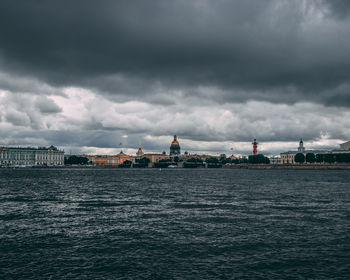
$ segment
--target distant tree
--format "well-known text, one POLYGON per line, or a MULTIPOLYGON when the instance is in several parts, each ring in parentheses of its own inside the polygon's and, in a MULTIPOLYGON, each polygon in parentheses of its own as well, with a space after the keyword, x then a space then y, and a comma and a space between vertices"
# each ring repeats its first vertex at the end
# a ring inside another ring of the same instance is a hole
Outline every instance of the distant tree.
POLYGON ((220 154, 220 160, 219 158, 220 163, 225 164, 226 162, 226 154, 220 154))
POLYGON ((329 163, 334 163, 335 161, 335 155, 333 154, 325 154, 323 155, 324 161, 324 162, 329 163))
POLYGON ((218 159, 214 157, 209 157, 211 158, 207 158, 205 161, 208 163, 215 163, 213 164, 219 163, 219 160, 218 159))
POLYGON ((143 168, 148 167, 149 162, 150 164, 150 159, 145 157, 144 157, 140 159, 136 159, 135 162, 136 163, 132 166, 135 168, 143 168))
POLYGON ((257 154, 259 155, 250 155, 248 158, 248 162, 252 164, 269 164, 270 162, 270 160, 262 154, 257 154))
POLYGON ((117 167, 122 168, 130 168, 132 164, 132 161, 128 160, 125 160, 125 161, 117 167))
POLYGON ((262 164, 260 163, 265 163, 265 156, 262 154, 258 154, 257 157, 257 163, 262 164))
POLYGON ((166 168, 170 165, 175 164, 169 159, 163 159, 159 160, 160 161, 154 163, 154 167, 157 168, 166 168))
POLYGON ((343 162, 350 163, 350 153, 346 153, 344 157, 345 161, 343 162))
POLYGON ((179 157, 177 156, 174 157, 174 161, 175 163, 179 162, 179 157))
POLYGON ((193 168, 202 167, 203 165, 203 160, 199 158, 191 158, 185 161, 183 166, 185 167, 183 168, 193 168))
POLYGON ((303 153, 297 153, 295 156, 295 162, 300 163, 304 163, 305 161, 305 157, 303 153))
POLYGON ((85 157, 83 157, 72 155, 74 156, 71 156, 67 159, 65 159, 64 163, 69 165, 72 164, 86 165, 89 161, 89 159, 85 157))
POLYGON ((145 157, 144 157, 141 159, 143 163, 148 164, 150 163, 150 159, 145 157))
POLYGON ((344 153, 344 162, 346 163, 350 163, 350 153, 346 153, 345 155, 344 153))
POLYGON ((316 160, 315 154, 313 153, 307 153, 306 156, 306 162, 310 163, 314 163, 316 160))
POLYGON ((209 157, 211 158, 208 158, 205 160, 207 164, 207 167, 210 168, 220 168, 222 167, 222 163, 220 163, 219 159, 218 159, 214 157, 209 157))
POLYGON ((203 163, 203 160, 199 158, 191 158, 189 159, 185 162, 199 163, 203 163))
POLYGON ((248 160, 250 164, 256 164, 257 162, 257 156, 255 155, 249 155, 248 160))
POLYGON ((142 164, 147 164, 151 161, 149 160, 151 159, 144 157, 140 159, 136 159, 135 162, 142 164))
POLYGON ((349 163, 350 161, 350 153, 342 153, 338 154, 334 154, 335 158, 335 161, 338 163, 349 163))
POLYGON ((324 159, 323 154, 316 154, 316 162, 320 163, 324 162, 324 159))

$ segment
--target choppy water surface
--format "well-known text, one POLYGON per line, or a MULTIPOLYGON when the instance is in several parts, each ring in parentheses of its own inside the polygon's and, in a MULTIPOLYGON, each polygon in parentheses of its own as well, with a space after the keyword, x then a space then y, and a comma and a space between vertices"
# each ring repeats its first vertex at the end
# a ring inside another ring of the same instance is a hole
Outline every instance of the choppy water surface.
POLYGON ((0 177, 0 279, 7 279, 231 279, 350 279, 350 171, 279 170, 188 170, 182 169, 158 170, 50 169, 19 169, 15 170, 1 169, 0 177))

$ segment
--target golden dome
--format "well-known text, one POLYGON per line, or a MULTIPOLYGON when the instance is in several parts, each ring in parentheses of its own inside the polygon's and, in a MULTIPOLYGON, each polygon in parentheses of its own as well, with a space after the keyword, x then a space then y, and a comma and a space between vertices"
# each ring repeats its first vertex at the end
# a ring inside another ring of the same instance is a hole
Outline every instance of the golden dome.
POLYGON ((177 137, 178 136, 174 135, 174 139, 171 144, 170 149, 170 156, 175 155, 179 155, 180 153, 180 149, 181 149, 178 140, 177 142, 177 137))
POLYGON ((177 141, 177 137, 178 136, 174 135, 174 139, 171 144, 171 146, 179 146, 179 142, 177 141))

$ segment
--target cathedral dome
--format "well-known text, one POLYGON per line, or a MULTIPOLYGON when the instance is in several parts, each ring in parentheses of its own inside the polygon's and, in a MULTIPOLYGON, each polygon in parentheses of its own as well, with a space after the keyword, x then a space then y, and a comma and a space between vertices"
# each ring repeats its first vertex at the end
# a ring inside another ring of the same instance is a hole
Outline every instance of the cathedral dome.
POLYGON ((171 146, 179 146, 179 142, 177 140, 173 140, 171 144, 171 146))
POLYGON ((170 149, 170 155, 176 155, 180 154, 180 146, 176 135, 174 135, 174 139, 171 144, 170 149))

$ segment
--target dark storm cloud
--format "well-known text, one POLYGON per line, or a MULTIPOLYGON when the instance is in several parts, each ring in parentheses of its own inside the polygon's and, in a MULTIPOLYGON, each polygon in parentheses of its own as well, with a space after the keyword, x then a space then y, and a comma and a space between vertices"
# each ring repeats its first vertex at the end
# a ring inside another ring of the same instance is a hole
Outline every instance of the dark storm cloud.
POLYGON ((30 121, 29 117, 25 114, 17 112, 7 112, 5 116, 5 120, 10 123, 14 125, 15 126, 29 126, 30 122, 30 121))
POLYGON ((349 16, 350 14, 350 2, 347 0, 326 0, 325 3, 326 4, 327 4, 330 9, 332 15, 342 19, 349 16))
POLYGON ((33 145, 33 139, 41 139, 36 141, 36 145, 56 145, 62 147, 80 147, 87 146, 85 147, 128 149, 128 148, 137 149, 139 141, 142 140, 142 146, 144 150, 153 151, 161 151, 165 150, 168 151, 170 144, 168 143, 162 143, 146 140, 143 136, 138 134, 130 135, 127 137, 123 137, 123 133, 119 131, 105 131, 101 130, 89 131, 55 130, 47 131, 32 131, 27 129, 19 131, 12 131, 0 132, 0 136, 8 143, 13 146, 19 145, 24 146, 33 145))
POLYGON ((52 100, 46 97, 41 97, 36 100, 35 106, 41 113, 46 114, 54 114, 62 112, 62 109, 52 100))
POLYGON ((106 93, 110 96, 126 96, 162 104, 173 104, 169 91, 180 90, 183 98, 197 97, 219 102, 242 102, 253 99, 281 103, 292 103, 300 101, 308 101, 339 106, 350 106, 349 90, 345 90, 350 83, 350 59, 347 52, 350 41, 350 24, 347 16, 349 11, 347 1, 270 1, 186 0, 166 1, 161 0, 147 1, 11 1, 0 2, 0 53, 1 71, 27 76, 32 76, 53 86, 82 86, 106 93), (209 94, 203 94, 200 87, 210 87, 214 90, 209 94))

